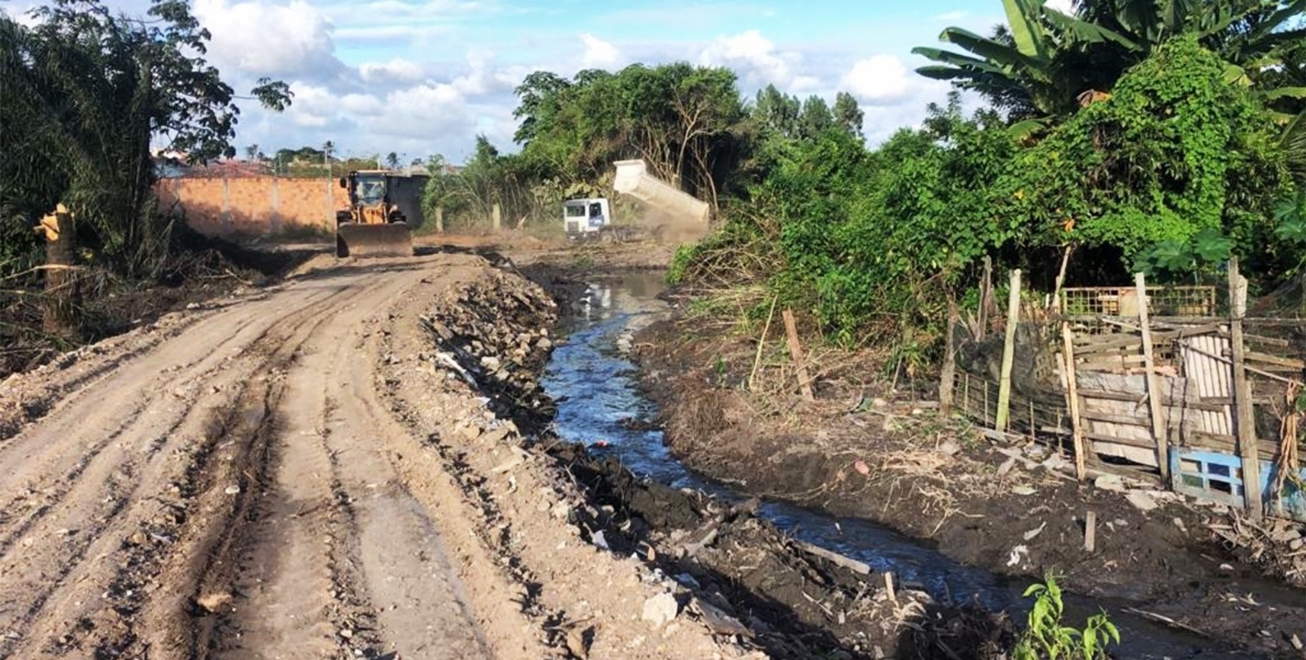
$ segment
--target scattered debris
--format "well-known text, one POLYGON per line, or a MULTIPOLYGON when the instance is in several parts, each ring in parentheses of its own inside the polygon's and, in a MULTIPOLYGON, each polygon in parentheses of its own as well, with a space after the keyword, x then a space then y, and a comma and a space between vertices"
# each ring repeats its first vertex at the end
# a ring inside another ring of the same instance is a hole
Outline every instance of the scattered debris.
POLYGON ((1126 499, 1131 505, 1144 512, 1149 512, 1155 510, 1159 506, 1156 500, 1152 494, 1146 491, 1134 490, 1129 490, 1126 495, 1126 499))
POLYGON ((670 593, 662 593, 645 600, 641 619, 650 622, 655 629, 675 619, 679 613, 679 605, 674 595, 670 593))
POLYGON ((1117 475, 1108 474, 1097 477, 1094 481, 1094 486, 1100 489, 1115 492, 1123 493, 1127 490, 1121 477, 1117 475))
POLYGON ((1306 524, 1280 518, 1270 518, 1258 524, 1244 517, 1234 509, 1226 522, 1211 523, 1208 527, 1225 546, 1244 561, 1259 566, 1268 574, 1281 577, 1290 584, 1306 589, 1306 550, 1303 546, 1303 538, 1306 534, 1306 524))

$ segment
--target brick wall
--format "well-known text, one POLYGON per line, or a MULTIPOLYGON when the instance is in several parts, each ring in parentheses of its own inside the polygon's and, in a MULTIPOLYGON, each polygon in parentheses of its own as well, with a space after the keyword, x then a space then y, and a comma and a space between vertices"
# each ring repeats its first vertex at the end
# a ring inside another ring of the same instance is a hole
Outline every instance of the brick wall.
POLYGON ((347 195, 335 182, 324 179, 296 179, 269 177, 249 177, 245 178, 177 178, 160 180, 156 190, 162 208, 167 209, 178 203, 184 211, 187 223, 198 232, 211 236, 253 236, 274 235, 289 231, 315 229, 325 232, 333 232, 335 227, 335 211, 347 209, 347 195))

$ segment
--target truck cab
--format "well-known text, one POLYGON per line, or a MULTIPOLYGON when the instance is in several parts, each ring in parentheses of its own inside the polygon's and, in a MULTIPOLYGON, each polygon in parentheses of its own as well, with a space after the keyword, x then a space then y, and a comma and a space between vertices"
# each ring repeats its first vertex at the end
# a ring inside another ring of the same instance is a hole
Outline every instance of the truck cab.
POLYGON ((609 202, 606 198, 580 198, 564 202, 564 223, 566 234, 571 238, 578 238, 596 235, 612 223, 612 217, 609 202))

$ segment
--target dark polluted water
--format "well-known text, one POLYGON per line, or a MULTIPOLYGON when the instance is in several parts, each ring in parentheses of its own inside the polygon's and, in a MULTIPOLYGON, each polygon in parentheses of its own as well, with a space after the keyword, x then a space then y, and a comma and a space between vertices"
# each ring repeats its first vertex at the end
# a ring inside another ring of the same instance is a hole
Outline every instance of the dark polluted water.
MULTIPOLYGON (((688 470, 664 445, 661 431, 642 423, 656 420, 657 407, 638 391, 638 368, 626 356, 633 342, 633 333, 662 317, 667 307, 655 297, 664 289, 661 273, 640 273, 591 282, 583 299, 565 314, 560 333, 565 340, 554 349, 542 381, 547 393, 557 401, 555 430, 564 440, 585 444, 596 456, 614 456, 638 476, 678 488, 697 489, 736 503, 749 498, 731 487, 688 470)), ((1007 610, 1022 621, 1029 602, 1020 595, 1029 580, 1013 581, 979 568, 961 565, 928 546, 866 520, 835 517, 782 502, 764 501, 757 513, 793 537, 861 561, 880 572, 892 572, 900 583, 924 590, 937 600, 963 602, 974 600, 992 610, 1007 610)), ((1205 649, 1206 640, 1178 633, 1118 611, 1108 602, 1101 602, 1119 627, 1124 643, 1113 650, 1120 658, 1205 658, 1256 657, 1205 649)), ((1098 602, 1068 596, 1066 605, 1068 619, 1078 622, 1097 611, 1098 602)))

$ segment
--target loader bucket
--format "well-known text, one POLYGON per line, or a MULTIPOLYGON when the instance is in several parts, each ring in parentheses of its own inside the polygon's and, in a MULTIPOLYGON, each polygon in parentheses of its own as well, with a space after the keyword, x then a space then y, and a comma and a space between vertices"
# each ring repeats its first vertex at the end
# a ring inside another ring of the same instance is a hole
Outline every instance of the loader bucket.
POLYGON ((348 257, 413 256, 414 252, 410 227, 406 222, 382 224, 362 224, 346 223, 338 225, 337 234, 337 257, 348 257))

